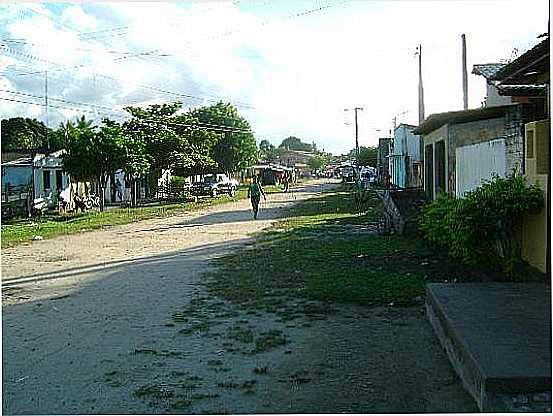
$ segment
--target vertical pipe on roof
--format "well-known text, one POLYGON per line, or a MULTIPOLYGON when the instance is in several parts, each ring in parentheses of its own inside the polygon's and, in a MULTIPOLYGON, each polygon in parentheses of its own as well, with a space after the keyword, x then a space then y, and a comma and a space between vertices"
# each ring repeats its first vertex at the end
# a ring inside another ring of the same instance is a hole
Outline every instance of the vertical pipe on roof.
POLYGON ((467 71, 466 48, 466 41, 465 34, 461 34, 462 44, 462 71, 463 93, 463 109, 466 110, 468 109, 468 78, 467 71))

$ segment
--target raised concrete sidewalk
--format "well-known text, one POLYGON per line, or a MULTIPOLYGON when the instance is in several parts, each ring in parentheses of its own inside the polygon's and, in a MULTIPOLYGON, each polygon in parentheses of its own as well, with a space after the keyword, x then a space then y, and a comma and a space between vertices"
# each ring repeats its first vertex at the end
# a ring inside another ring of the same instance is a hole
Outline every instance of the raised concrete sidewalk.
POLYGON ((473 396, 482 412, 494 412, 517 411, 516 400, 522 400, 523 404, 519 411, 536 411, 531 402, 533 397, 542 403, 538 408, 550 411, 551 375, 551 292, 549 286, 534 284, 486 283, 468 283, 464 284, 428 284, 426 300, 427 315, 452 364, 468 392, 473 396))

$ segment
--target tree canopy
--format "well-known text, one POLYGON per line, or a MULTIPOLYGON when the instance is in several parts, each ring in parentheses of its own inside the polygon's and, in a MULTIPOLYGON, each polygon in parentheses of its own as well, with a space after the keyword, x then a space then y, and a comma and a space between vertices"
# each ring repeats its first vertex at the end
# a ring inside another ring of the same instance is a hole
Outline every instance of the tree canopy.
MULTIPOLYGON (((49 139, 52 133, 52 129, 48 128, 44 123, 35 119, 18 117, 1 120, 1 148, 2 152, 37 149, 49 146, 49 139)), ((55 148, 51 150, 59 150, 59 148, 55 148)))
POLYGON ((256 143, 249 122, 240 115, 235 107, 228 103, 218 102, 217 104, 206 107, 201 107, 190 112, 190 114, 198 119, 200 124, 206 128, 218 131, 219 138, 213 146, 212 155, 219 171, 230 172, 242 169, 257 161, 258 157, 258 153, 256 143))
POLYGON ((322 169, 327 165, 329 161, 327 157, 324 155, 320 154, 316 154, 309 159, 308 164, 311 170, 318 170, 322 169))
POLYGON ((302 151, 311 152, 315 152, 317 149, 315 143, 310 144, 302 142, 301 139, 294 136, 290 136, 285 139, 282 142, 279 146, 279 148, 284 148, 290 150, 302 151))
POLYGON ((266 139, 260 141, 259 148, 259 158, 267 162, 274 162, 278 157, 278 149, 266 139))
MULTIPOLYGON (((67 130, 66 151, 63 157, 64 169, 77 180, 88 181, 95 181, 100 184, 101 189, 105 188, 109 175, 124 165, 126 153, 121 128, 116 122, 104 118, 101 128, 93 126, 83 118, 75 125, 68 123, 67 130)), ((104 208, 103 191, 100 196, 100 210, 104 208)))
POLYGON ((367 166, 376 167, 377 163, 377 159, 378 149, 375 147, 371 147, 359 146, 359 156, 357 157, 355 148, 350 153, 351 157, 355 158, 357 164, 361 166, 367 166))

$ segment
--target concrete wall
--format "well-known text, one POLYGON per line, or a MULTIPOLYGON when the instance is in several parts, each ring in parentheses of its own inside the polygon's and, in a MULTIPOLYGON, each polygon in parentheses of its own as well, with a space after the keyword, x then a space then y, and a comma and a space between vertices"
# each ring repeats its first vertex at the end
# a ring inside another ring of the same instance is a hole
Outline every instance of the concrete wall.
MULTIPOLYGON (((426 146, 431 146, 433 150, 432 155, 433 160, 429 164, 432 165, 432 189, 428 189, 429 183, 425 168, 424 189, 429 198, 434 199, 437 195, 437 170, 438 170, 435 158, 435 154, 434 150, 437 142, 443 141, 447 150, 449 141, 448 132, 449 125, 445 125, 431 132, 423 137, 423 148, 426 149, 426 146)), ((446 157, 445 164, 445 170, 444 174, 448 171, 450 162, 446 157)), ((423 152, 425 167, 429 162, 426 159, 426 152, 423 152)), ((446 189, 443 190, 447 192, 449 185, 446 180, 446 189)))
MULTIPOLYGON (((466 177, 459 180, 455 176, 463 170, 457 168, 457 149, 467 146, 472 146, 484 143, 494 142, 494 145, 482 145, 478 147, 483 153, 479 155, 474 152, 473 157, 478 158, 478 163, 487 165, 479 168, 485 176, 494 169, 501 169, 497 173, 504 176, 513 172, 524 173, 523 144, 523 135, 520 109, 516 106, 507 110, 504 116, 487 119, 449 125, 448 168, 448 192, 453 195, 461 195, 468 189, 456 190, 457 183, 466 183, 466 179, 476 176, 478 171, 462 173, 466 177), (505 169, 503 169, 503 162, 499 160, 503 158, 497 153, 500 149, 497 140, 504 140, 504 158, 505 169)), ((460 152, 466 155, 470 150, 460 152)), ((471 166, 476 166, 473 162, 471 166)))
POLYGON ((543 190, 546 202, 546 206, 537 214, 525 216, 522 231, 522 257, 530 264, 546 274, 547 270, 547 260, 549 249, 548 243, 550 239, 548 235, 550 206, 547 202, 550 198, 548 191, 550 151, 550 125, 549 121, 540 121, 526 124, 526 142, 527 146, 526 159, 526 176, 529 183, 537 185, 543 190))
POLYGON ((32 174, 33 169, 31 165, 27 166, 8 166, 2 167, 2 180, 1 182, 2 192, 4 192, 9 183, 11 189, 15 186, 27 186, 31 185, 33 179, 32 174))
POLYGON ((513 102, 510 96, 503 96, 499 95, 497 88, 491 83, 487 81, 487 94, 485 102, 485 107, 500 106, 510 104, 513 102))
POLYGON ((456 150, 456 169, 455 176, 456 180, 455 189, 455 193, 457 197, 462 197, 467 192, 473 190, 482 184, 486 180, 492 179, 494 175, 506 176, 507 172, 506 165, 506 151, 504 138, 493 140, 455 148, 456 150))

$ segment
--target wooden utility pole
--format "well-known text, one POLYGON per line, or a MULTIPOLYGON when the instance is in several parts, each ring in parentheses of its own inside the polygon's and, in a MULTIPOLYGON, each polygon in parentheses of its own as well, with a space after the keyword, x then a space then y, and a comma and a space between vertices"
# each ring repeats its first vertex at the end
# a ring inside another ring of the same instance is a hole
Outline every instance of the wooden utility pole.
POLYGON ((361 107, 356 107, 352 109, 346 109, 343 111, 352 111, 353 109, 355 116, 355 141, 356 157, 359 158, 359 152, 358 133, 358 111, 362 111, 364 109, 361 107))

